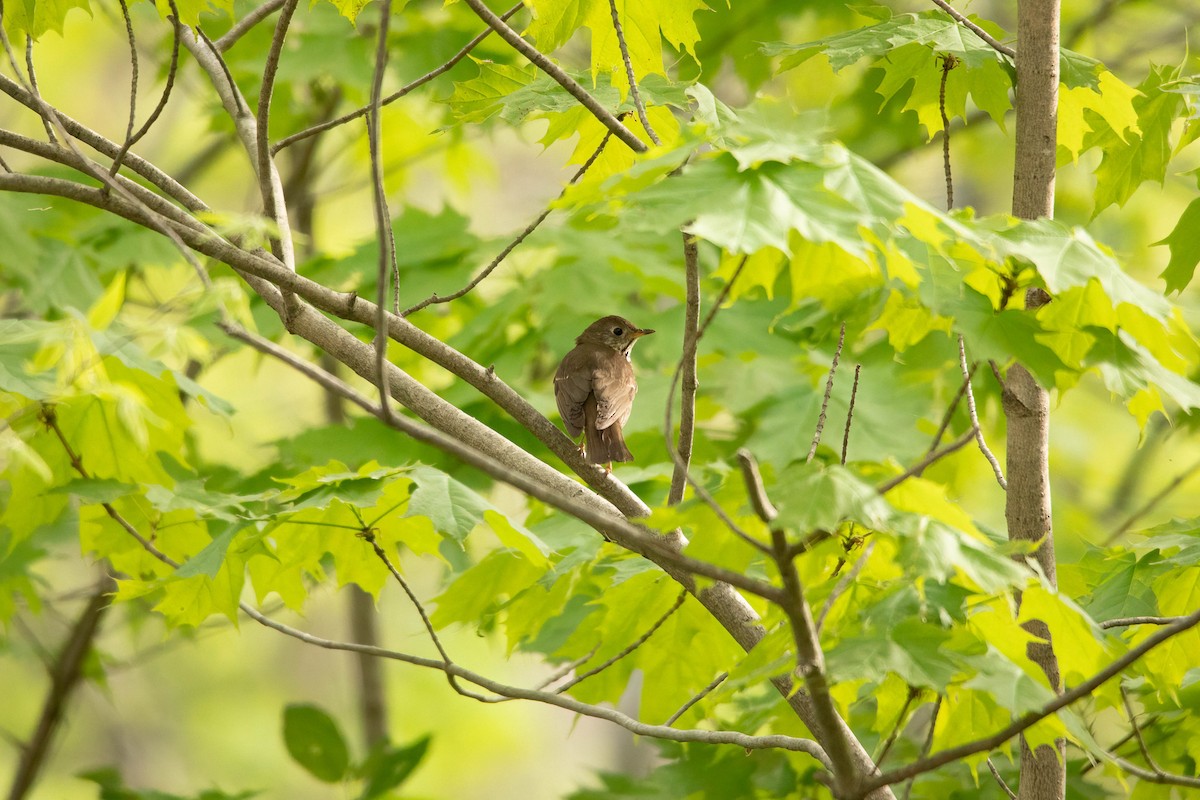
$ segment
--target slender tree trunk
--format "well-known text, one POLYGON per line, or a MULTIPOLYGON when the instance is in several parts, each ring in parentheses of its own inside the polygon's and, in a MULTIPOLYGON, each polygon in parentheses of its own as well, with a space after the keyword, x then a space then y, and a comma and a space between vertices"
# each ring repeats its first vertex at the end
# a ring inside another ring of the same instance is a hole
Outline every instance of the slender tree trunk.
MULTIPOLYGON (((1013 197, 1013 215, 1027 219, 1053 216, 1057 130, 1057 95, 1059 80, 1059 0, 1018 0, 1016 143, 1013 197)), ((1009 368, 1002 401, 1007 421, 1007 480, 1006 517, 1011 540, 1042 541, 1034 556, 1051 584, 1057 584, 1049 480, 1049 398, 1046 389, 1019 363, 1009 368)), ((1043 745, 1032 751, 1022 736, 1019 800, 1062 800, 1065 795, 1064 740, 1058 740, 1055 747, 1043 745)), ((1029 645, 1029 657, 1043 669, 1055 691, 1062 691, 1059 669, 1046 624, 1033 620, 1026 627, 1044 641, 1029 645)), ((1035 310, 1050 299, 1036 288, 1027 294, 1027 307, 1035 310)))

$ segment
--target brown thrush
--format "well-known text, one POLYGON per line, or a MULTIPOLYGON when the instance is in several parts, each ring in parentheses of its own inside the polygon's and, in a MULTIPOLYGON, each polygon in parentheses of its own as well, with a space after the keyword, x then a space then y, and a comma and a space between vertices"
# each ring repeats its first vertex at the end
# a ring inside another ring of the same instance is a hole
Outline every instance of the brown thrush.
POLYGON ((555 375, 554 388, 558 408, 568 434, 574 438, 584 433, 583 452, 591 463, 611 465, 613 461, 624 462, 634 460, 624 441, 622 429, 629 419, 637 385, 631 362, 631 352, 638 339, 655 331, 637 327, 624 318, 614 315, 602 318, 588 326, 576 340, 576 346, 563 359, 555 375))

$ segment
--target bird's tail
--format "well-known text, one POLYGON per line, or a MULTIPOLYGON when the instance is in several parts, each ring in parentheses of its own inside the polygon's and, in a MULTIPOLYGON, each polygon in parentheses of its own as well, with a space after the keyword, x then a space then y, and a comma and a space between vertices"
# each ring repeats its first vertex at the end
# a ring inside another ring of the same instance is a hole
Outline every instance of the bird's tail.
POLYGON ((591 424, 585 426, 586 454, 588 460, 593 463, 600 464, 607 464, 611 462, 625 462, 632 461, 633 457, 625 444, 621 427, 619 423, 615 422, 607 428, 598 430, 591 424))

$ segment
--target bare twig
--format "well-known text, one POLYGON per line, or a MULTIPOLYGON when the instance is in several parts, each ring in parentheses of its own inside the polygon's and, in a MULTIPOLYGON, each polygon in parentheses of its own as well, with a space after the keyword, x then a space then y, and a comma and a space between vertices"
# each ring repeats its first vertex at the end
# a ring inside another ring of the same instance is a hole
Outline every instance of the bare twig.
MULTIPOLYGON (((298 0, 286 0, 280 12, 264 66, 256 113, 256 131, 255 148, 259 188, 266 216, 274 221, 282 214, 281 197, 277 197, 272 184, 272 172, 269 133, 270 110, 274 86, 284 44, 298 0)), ((272 251, 283 261, 281 245, 272 234, 272 251)))
POLYGON ((914 701, 920 694, 920 689, 909 684, 905 701, 897 716, 896 721, 877 754, 873 758, 877 765, 883 763, 904 727, 908 718, 908 711, 914 701))
MULTIPOLYGON (((25 58, 26 68, 28 75, 30 92, 41 103, 40 90, 38 86, 37 75, 33 59, 33 39, 27 33, 26 37, 25 58)), ((55 143, 57 139, 51 121, 39 111, 49 142, 55 143)), ((20 73, 16 66, 16 62, 8 44, 4 44, 15 73, 19 77, 20 73)), ((2 12, 2 6, 0 6, 0 12, 2 12)))
POLYGON ((535 688, 540 689, 545 689, 563 679, 573 671, 594 657, 600 646, 599 642, 588 653, 565 664, 558 669, 548 677, 538 684, 535 688))
POLYGON ((1015 58, 1017 52, 1012 48, 1007 46, 997 40, 975 23, 971 21, 955 9, 945 0, 932 0, 933 3, 943 10, 959 23, 970 30, 991 47, 1011 59, 1015 58))
POLYGON ((1195 777, 1157 771, 1146 770, 1137 766, 1128 760, 1114 755, 1110 756, 1113 762, 1123 770, 1139 778, 1150 783, 1165 785, 1174 785, 1192 788, 1200 788, 1200 777, 1195 777))
POLYGON ((305 643, 325 649, 361 652, 418 666, 444 671, 505 698, 530 700, 556 706, 578 714, 610 721, 638 735, 684 742, 701 742, 713 744, 731 744, 748 749, 782 749, 810 754, 828 768, 828 758, 820 745, 813 741, 781 735, 751 736, 736 731, 686 730, 641 723, 610 707, 587 704, 565 695, 505 685, 457 665, 386 649, 326 639, 292 628, 267 617, 247 605, 245 612, 261 624, 305 643))
POLYGON ((958 390, 948 406, 944 414, 937 431, 926 453, 931 454, 936 451, 951 423, 955 412, 966 392, 976 369, 978 365, 972 365, 970 372, 960 385, 958 390))
POLYGON ((655 145, 661 145, 661 141, 651 125, 647 115, 646 109, 641 97, 631 59, 617 7, 616 0, 609 0, 612 22, 619 49, 623 62, 632 100, 639 119, 650 138, 655 145))
POLYGON ((1000 774, 991 757, 986 758, 986 764, 993 777, 1010 800, 1018 800, 1018 796, 1008 785, 1000 774))
POLYGON ((849 403, 848 406, 843 438, 840 462, 843 467, 846 463, 847 459, 848 446, 857 391, 859 383, 861 370, 861 364, 855 364, 854 377, 849 403))
POLYGON ((1152 625, 1161 626, 1174 624, 1180 621, 1182 617, 1174 616, 1170 617, 1148 616, 1133 616, 1135 617, 1119 618, 1102 621, 1098 623, 1102 629, 1106 629, 1118 627, 1126 627, 1136 625, 1152 625))
POLYGON ((863 788, 867 791, 899 782, 935 769, 969 755, 993 749, 1015 737, 1033 725, 1085 697, 1160 645, 1200 624, 1200 609, 1147 637, 1089 678, 1044 704, 1040 709, 1028 712, 995 733, 939 752, 935 755, 922 758, 903 767, 867 779, 863 788))
MULTIPOLYGON (((922 759, 927 757, 931 749, 935 733, 936 725, 943 699, 942 695, 938 693, 931 712, 928 732, 922 747, 921 754, 922 759)), ((904 791, 903 800, 909 800, 911 793, 913 784, 916 776, 914 775, 908 779, 904 791)))
MULTIPOLYGON (((680 367, 680 430, 676 449, 679 457, 675 461, 668 497, 668 505, 675 505, 683 499, 694 444, 695 426, 695 405, 698 386, 697 367, 697 352, 699 337, 700 292, 699 287, 699 258, 698 245, 695 238, 683 232, 683 247, 685 282, 685 315, 680 367)), ((739 273, 745 262, 744 258, 738 269, 739 273)), ((733 284, 732 278, 727 287, 733 284)))
MULTIPOLYGON (((126 151, 133 137, 136 116, 137 94, 139 75, 139 63, 137 51, 137 43, 126 0, 118 0, 124 22, 129 49, 131 74, 130 83, 130 98, 125 140, 127 144, 126 151)), ((110 174, 114 176, 119 169, 119 161, 115 161, 110 174)))
MULTIPOLYGON (((407 95, 412 91, 453 68, 485 39, 493 33, 493 29, 488 27, 470 41, 446 62, 387 96, 381 101, 381 105, 387 105, 407 95)), ((306 128, 281 140, 274 145, 272 152, 276 153, 291 145, 364 116, 370 112, 371 106, 367 105, 339 117, 306 128)), ((525 6, 521 1, 500 16, 501 20, 506 21, 525 6)), ((284 0, 275 0, 281 4, 284 0)))
POLYGON ((1120 686, 1120 692, 1124 708, 1130 722, 1132 732, 1142 755, 1147 765, 1156 774, 1163 774, 1163 771, 1155 761, 1148 748, 1137 721, 1137 717, 1128 694, 1124 686, 1120 686))
POLYGON ((370 111, 367 116, 367 126, 376 233, 379 249, 376 279, 377 285, 375 332, 374 342, 376 374, 380 398, 380 409, 384 420, 390 420, 393 414, 389 400, 390 395, 386 365, 388 338, 386 324, 386 299, 389 276, 393 277, 396 284, 394 302, 398 307, 399 279, 395 253, 393 232, 384 183, 381 134, 381 110, 382 82, 388 56, 387 43, 390 16, 391 0, 382 0, 370 100, 370 111))
MULTIPOLYGON (((749 545, 764 553, 770 553, 769 546, 744 531, 728 514, 706 489, 692 478, 681 453, 672 442, 671 433, 673 429, 673 405, 675 392, 685 367, 686 353, 677 364, 668 391, 664 415, 663 436, 667 451, 674 463, 676 471, 680 470, 687 484, 693 491, 714 513, 728 529, 749 545)), ((696 330, 693 347, 696 347, 716 315, 729 292, 744 268, 748 258, 744 256, 710 309, 703 322, 696 330)))
MULTIPOLYGON (((464 287, 448 295, 442 296, 435 293, 429 297, 401 312, 401 316, 406 317, 433 304, 447 303, 460 298, 474 289, 496 269, 507 257, 514 250, 548 218, 554 209, 553 201, 524 229, 512 240, 464 287)), ((611 136, 611 132, 606 132, 596 149, 574 174, 568 182, 568 186, 576 184, 603 152, 611 136)), ((565 187, 556 199, 561 199, 566 191, 565 187)))
MULTIPOLYGON (((68 457, 70 464, 83 479, 92 477, 84 465, 81 456, 75 452, 58 423, 57 413, 52 404, 43 404, 39 417, 43 424, 54 433, 68 457)), ((149 553, 157 559, 172 566, 177 566, 148 539, 143 537, 108 501, 100 504, 109 516, 123 528, 149 553)))
POLYGON ((981 451, 991 466, 997 481, 1001 488, 1007 490, 1008 486, 1001 467, 996 457, 987 446, 978 417, 973 392, 969 380, 971 373, 966 360, 964 337, 959 333, 958 342, 960 368, 966 384, 966 401, 976 440, 981 451))
POLYGON ((1161 502, 1200 470, 1200 461, 1197 461, 1176 476, 1164 487, 1124 520, 1104 541, 1104 546, 1112 545, 1115 541, 1132 529, 1135 524, 1154 509, 1161 502))
POLYGON ((273 13, 281 8, 287 0, 269 0, 262 5, 254 9, 239 21, 225 34, 217 39, 214 43, 218 51, 224 52, 230 48, 243 36, 255 26, 273 13))
POLYGON ((711 682, 699 692, 687 701, 675 712, 671 715, 664 724, 665 727, 670 727, 690 709, 697 703, 714 690, 725 680, 728 678, 728 672, 720 674, 711 682))
MULTIPOLYGON (((365 527, 358 533, 372 548, 377 557, 385 566, 404 592, 416 610, 429 637, 447 667, 454 663, 445 648, 421 602, 378 542, 372 529, 365 527)), ((463 688, 453 674, 447 669, 445 674, 450 685, 458 694, 477 700, 488 701, 489 699, 463 688)))
POLYGON ((843 321, 841 326, 837 345, 831 362, 819 415, 815 431, 807 457, 805 462, 811 462, 815 456, 822 434, 829 402, 831 397, 834 379, 845 338, 846 325, 843 321))
POLYGON ((950 124, 946 109, 946 88, 949 72, 960 63, 956 57, 949 53, 945 53, 938 56, 942 70, 939 93, 939 107, 943 128, 943 162, 946 186, 947 211, 953 209, 953 185, 951 165, 950 134, 950 124))
POLYGON ((902 473, 880 484, 876 488, 880 494, 884 494, 908 479, 919 475, 932 464, 944 457, 963 448, 975 438, 975 428, 972 427, 954 441, 939 450, 929 453, 917 463, 902 473))
POLYGON ((575 677, 554 690, 559 693, 564 692, 581 682, 607 669, 632 653, 649 639, 682 605, 688 595, 687 590, 681 591, 670 608, 650 626, 648 630, 637 639, 601 664, 575 677))
POLYGON ((463 0, 471 9, 502 38, 537 67, 553 79, 586 108, 596 119, 636 153, 644 153, 648 147, 612 113, 607 110, 585 89, 552 61, 526 41, 493 12, 480 0, 463 0))
POLYGON ((131 130, 134 119, 134 98, 136 94, 136 55, 131 26, 129 31, 132 61, 134 68, 133 88, 131 92, 130 121, 130 128, 120 150, 114 158, 108 174, 115 176, 120 169, 129 150, 149 132, 164 110, 171 95, 178 70, 179 53, 181 44, 181 25, 175 0, 167 0, 171 12, 169 17, 173 33, 172 49, 169 66, 162 94, 155 108, 136 132, 131 130))

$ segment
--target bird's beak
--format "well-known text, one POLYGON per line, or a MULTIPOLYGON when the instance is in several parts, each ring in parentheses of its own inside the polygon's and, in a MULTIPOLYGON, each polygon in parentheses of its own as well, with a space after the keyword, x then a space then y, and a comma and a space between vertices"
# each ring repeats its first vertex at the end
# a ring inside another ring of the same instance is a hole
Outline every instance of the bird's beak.
POLYGON ((643 337, 643 336, 655 333, 655 329, 640 329, 636 331, 636 337, 639 338, 643 337))

